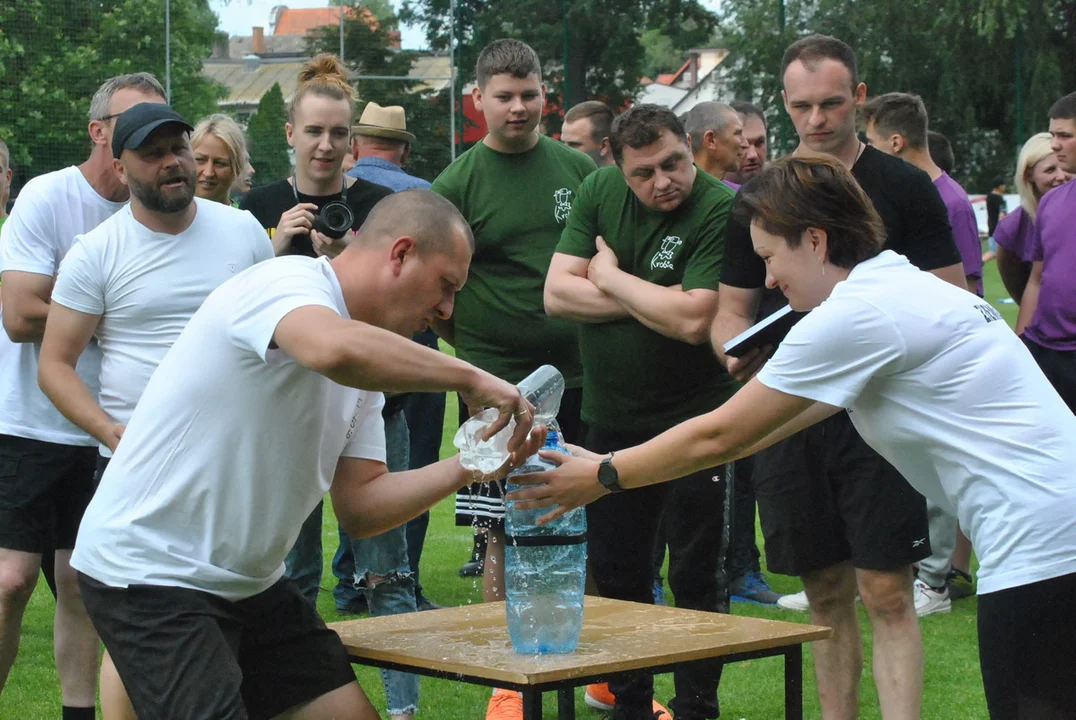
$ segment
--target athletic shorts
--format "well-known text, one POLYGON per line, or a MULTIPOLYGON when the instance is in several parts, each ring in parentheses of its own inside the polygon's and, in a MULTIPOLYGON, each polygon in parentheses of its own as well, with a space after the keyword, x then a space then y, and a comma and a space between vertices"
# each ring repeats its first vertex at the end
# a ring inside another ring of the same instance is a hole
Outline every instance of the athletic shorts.
POLYGON ((769 571, 798 577, 850 560, 856 568, 871 570, 892 570, 908 566, 930 555, 926 499, 911 487, 898 471, 865 443, 844 411, 756 454, 754 472, 755 490, 769 571))
POLYGON ((291 580, 283 578, 261 594, 233 602, 202 591, 165 586, 131 585, 126 588, 109 587, 80 572, 78 576, 83 602, 118 671, 138 716, 148 718, 237 720, 271 718, 356 680, 342 641, 324 622, 291 580))
MULTIPOLYGON (((456 525, 491 529, 503 532, 504 524, 505 506, 501 483, 475 483, 457 492, 455 506, 456 525)), ((582 389, 576 388, 564 391, 557 419, 565 440, 574 444, 582 444, 586 435, 586 425, 581 419, 582 389)), ((459 422, 461 426, 469 417, 466 404, 460 398, 459 403, 459 422)))
POLYGON ((1076 718, 1076 615, 1072 610, 1073 598, 1076 594, 1076 573, 979 595, 977 613, 980 664, 989 713, 992 720, 1071 720, 1076 718))
POLYGON ((73 548, 82 516, 93 494, 93 481, 97 451, 95 447, 71 446, 0 434, 0 547, 11 550, 41 554, 55 550, 68 550, 73 548))

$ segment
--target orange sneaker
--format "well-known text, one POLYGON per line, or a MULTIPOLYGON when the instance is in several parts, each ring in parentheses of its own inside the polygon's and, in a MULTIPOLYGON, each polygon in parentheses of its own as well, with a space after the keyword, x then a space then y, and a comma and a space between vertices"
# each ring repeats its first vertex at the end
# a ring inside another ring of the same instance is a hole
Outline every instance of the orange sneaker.
POLYGON ((608 711, 612 711, 615 703, 615 695, 609 690, 608 683, 595 683, 587 686, 584 699, 586 705, 597 710, 608 711))
MULTIPOLYGON (((613 711, 615 703, 615 695, 610 691, 607 683, 599 683, 587 686, 584 701, 591 708, 604 711, 613 711)), ((672 716, 664 706, 654 700, 653 704, 654 720, 673 720, 672 716)))
POLYGON ((673 717, 667 709, 655 700, 653 702, 654 720, 673 720, 673 717))
POLYGON ((491 697, 487 707, 486 720, 523 720, 523 705, 522 696, 519 692, 497 688, 491 697))

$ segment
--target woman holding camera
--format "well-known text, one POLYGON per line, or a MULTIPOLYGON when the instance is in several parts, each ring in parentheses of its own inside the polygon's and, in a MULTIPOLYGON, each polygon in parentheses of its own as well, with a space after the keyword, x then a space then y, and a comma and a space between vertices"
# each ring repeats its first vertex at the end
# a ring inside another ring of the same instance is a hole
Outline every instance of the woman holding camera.
POLYGON ((389 189, 358 179, 345 177, 342 167, 344 157, 350 149, 350 131, 353 118, 354 90, 347 82, 347 70, 336 56, 322 54, 308 61, 299 72, 299 82, 291 100, 285 130, 288 142, 294 148, 295 168, 292 176, 252 190, 241 203, 241 208, 250 211, 267 230, 277 255, 335 256, 345 246, 351 231, 357 230, 378 200, 392 193, 389 189))
POLYGON ((978 619, 980 663, 991 718, 1072 718, 1076 700, 1076 618, 1071 606, 1076 580, 1076 419, 997 311, 981 299, 914 268, 905 257, 883 249, 885 226, 850 172, 834 159, 791 157, 775 163, 741 189, 741 211, 749 222, 755 252, 766 261, 768 286, 782 289, 794 310, 812 311, 788 333, 766 365, 730 400, 713 412, 691 419, 644 444, 603 457, 581 450, 573 457, 549 454, 560 468, 514 479, 534 486, 508 496, 522 508, 558 505, 547 519, 613 492, 665 481, 743 457, 841 411, 847 411, 858 432, 921 493, 956 515, 978 553, 978 619))

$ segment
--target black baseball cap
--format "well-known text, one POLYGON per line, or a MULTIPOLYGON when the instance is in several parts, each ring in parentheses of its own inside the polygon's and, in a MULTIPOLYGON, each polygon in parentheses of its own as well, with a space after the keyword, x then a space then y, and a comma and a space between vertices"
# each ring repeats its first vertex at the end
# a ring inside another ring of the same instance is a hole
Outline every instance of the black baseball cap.
POLYGON ((137 149, 155 129, 165 124, 174 123, 180 125, 189 132, 194 128, 168 105, 163 103, 144 102, 133 106, 119 115, 116 121, 112 141, 112 150, 114 158, 119 158, 125 149, 137 149))

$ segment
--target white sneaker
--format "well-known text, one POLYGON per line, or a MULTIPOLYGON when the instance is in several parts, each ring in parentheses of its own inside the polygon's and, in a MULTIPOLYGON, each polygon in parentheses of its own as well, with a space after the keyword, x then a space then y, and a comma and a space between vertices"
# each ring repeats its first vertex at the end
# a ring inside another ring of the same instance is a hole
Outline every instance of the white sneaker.
POLYGON ((951 602, 947 588, 940 591, 935 590, 918 578, 914 581, 913 592, 916 613, 920 617, 938 613, 949 613, 951 609, 951 602))
POLYGON ((777 600, 777 605, 783 609, 801 611, 809 611, 809 603, 805 591, 800 591, 799 593, 784 595, 777 600))

